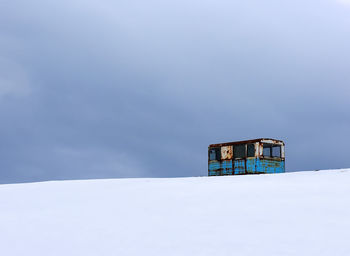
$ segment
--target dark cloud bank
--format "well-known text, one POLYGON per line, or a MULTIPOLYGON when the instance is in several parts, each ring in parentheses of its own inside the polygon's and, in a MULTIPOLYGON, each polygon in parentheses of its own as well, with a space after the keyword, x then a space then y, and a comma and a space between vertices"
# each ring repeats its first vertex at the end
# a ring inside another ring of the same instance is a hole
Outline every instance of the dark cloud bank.
POLYGON ((263 137, 271 137, 285 140, 287 148, 287 171, 293 171, 329 168, 350 167, 349 149, 350 141, 350 8, 338 4, 334 1, 223 1, 107 1, 46 1, 40 0, 26 1, 0 1, 0 183, 64 179, 128 177, 166 177, 207 175, 207 145, 213 143, 263 137))

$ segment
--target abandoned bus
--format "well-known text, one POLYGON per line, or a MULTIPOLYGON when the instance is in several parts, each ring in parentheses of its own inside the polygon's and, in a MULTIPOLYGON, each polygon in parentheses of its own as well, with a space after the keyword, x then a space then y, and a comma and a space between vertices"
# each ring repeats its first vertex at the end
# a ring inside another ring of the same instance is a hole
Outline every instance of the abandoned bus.
POLYGON ((208 147, 208 175, 211 176, 233 175, 250 174, 275 173, 281 173, 285 172, 285 145, 283 141, 272 139, 261 138, 261 139, 250 140, 217 144, 213 144, 208 147))

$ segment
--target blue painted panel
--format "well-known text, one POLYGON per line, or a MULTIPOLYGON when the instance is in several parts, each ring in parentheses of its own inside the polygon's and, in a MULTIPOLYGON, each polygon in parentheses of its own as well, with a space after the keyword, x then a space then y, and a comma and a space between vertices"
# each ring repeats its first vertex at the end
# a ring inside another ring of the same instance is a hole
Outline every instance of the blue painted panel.
POLYGON ((246 164, 247 166, 247 172, 248 174, 252 174, 256 173, 256 158, 247 158, 246 164))
POLYGON ((245 172, 245 161, 244 159, 242 160, 234 160, 234 174, 244 174, 245 172))
POLYGON ((281 173, 285 172, 285 164, 284 160, 282 161, 270 159, 248 158, 246 160, 242 159, 240 160, 236 160, 210 161, 208 167, 208 175, 210 176, 233 175, 241 174, 272 173, 281 173), (245 167, 246 164, 246 169, 245 167))
POLYGON ((218 171, 209 171, 208 174, 208 176, 220 176, 220 173, 222 172, 218 171))
POLYGON ((210 161, 208 167, 208 176, 220 176, 221 174, 221 165, 220 161, 217 161, 213 160, 215 161, 210 161))
POLYGON ((221 163, 222 176, 223 175, 232 175, 233 173, 232 164, 232 160, 223 160, 221 163))
POLYGON ((213 161, 209 162, 209 171, 219 170, 221 166, 220 167, 220 162, 218 161, 213 161))
POLYGON ((285 172, 285 163, 286 162, 282 161, 267 159, 257 159, 257 172, 260 173, 281 173, 285 172))

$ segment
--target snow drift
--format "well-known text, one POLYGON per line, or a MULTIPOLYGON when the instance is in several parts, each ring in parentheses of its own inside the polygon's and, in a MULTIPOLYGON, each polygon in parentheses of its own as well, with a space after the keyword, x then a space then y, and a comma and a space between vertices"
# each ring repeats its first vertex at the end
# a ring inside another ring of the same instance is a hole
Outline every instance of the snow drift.
POLYGON ((313 172, 303 172, 267 175, 154 179, 125 179, 101 180, 65 181, 4 185, 0 185, 0 241, 1 255, 34 255, 66 255, 148 255, 152 256, 183 255, 270 255, 350 255, 350 169, 313 172))

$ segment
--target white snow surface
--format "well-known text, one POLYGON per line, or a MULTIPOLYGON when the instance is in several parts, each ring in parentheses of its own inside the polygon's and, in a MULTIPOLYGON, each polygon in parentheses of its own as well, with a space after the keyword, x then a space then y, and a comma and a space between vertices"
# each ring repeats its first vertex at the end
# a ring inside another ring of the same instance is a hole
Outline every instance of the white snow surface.
POLYGON ((270 255, 323 255, 350 256, 350 169, 337 170, 301 172, 280 174, 215 177, 124 179, 67 181, 56 181, 36 183, 0 185, 0 253, 5 256, 50 256, 129 255, 165 256, 170 255, 238 255, 270 255))

